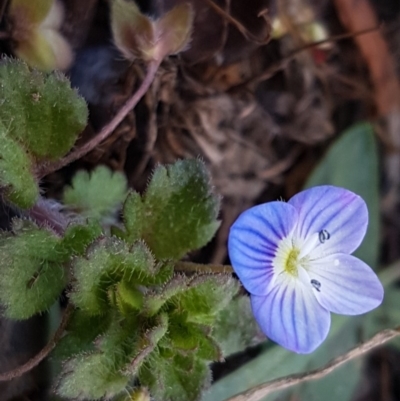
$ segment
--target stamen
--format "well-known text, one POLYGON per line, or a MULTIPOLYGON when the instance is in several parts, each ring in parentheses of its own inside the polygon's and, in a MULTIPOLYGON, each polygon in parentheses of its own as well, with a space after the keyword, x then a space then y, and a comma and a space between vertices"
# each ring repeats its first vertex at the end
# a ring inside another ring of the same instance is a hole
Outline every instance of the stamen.
POLYGON ((321 284, 318 280, 314 279, 312 279, 311 282, 311 284, 314 288, 316 290, 319 292, 321 291, 321 284))
POLYGON ((284 270, 288 273, 292 275, 297 277, 298 273, 298 266, 299 264, 298 257, 300 253, 300 250, 296 248, 292 248, 294 249, 291 249, 284 264, 284 270))
POLYGON ((321 243, 321 244, 325 243, 325 241, 330 239, 330 233, 326 230, 324 229, 319 232, 319 240, 321 243))

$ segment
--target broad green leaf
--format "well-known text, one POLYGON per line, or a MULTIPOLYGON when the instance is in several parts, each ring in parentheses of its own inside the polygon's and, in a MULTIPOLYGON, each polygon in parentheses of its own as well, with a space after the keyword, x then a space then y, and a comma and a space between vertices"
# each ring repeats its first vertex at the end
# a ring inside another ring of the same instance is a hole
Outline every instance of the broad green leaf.
POLYGON ((57 345, 51 355, 59 360, 65 360, 76 354, 92 352, 95 350, 94 340, 100 335, 102 335, 109 327, 111 320, 109 315, 90 316, 78 309, 75 309, 67 328, 66 333, 57 345))
POLYGON ((72 292, 70 295, 71 301, 78 307, 90 315, 97 315, 106 313, 113 303, 109 296, 113 286, 123 280, 132 281, 140 284, 139 277, 142 275, 146 276, 156 272, 153 258, 143 243, 138 243, 129 248, 127 244, 115 238, 99 238, 89 249, 85 257, 76 258, 73 265, 73 274, 75 279, 72 292))
POLYGON ((186 291, 174 297, 173 302, 179 309, 185 311, 188 315, 188 321, 200 324, 211 325, 214 323, 220 311, 227 307, 233 298, 237 293, 239 289, 238 281, 227 275, 214 275, 212 276, 203 276, 195 277, 190 283, 186 291))
POLYGON ((377 267, 379 244, 379 203, 378 180, 378 157, 377 147, 372 126, 368 123, 360 123, 348 129, 342 135, 332 146, 324 157, 320 164, 311 175, 305 185, 306 188, 327 184, 333 185, 345 188, 350 190, 361 196, 365 201, 367 205, 369 213, 369 224, 367 233, 362 244, 354 254, 373 268, 377 267))
POLYGON ((10 137, 9 132, 0 120, 0 139, 1 143, 0 152, 0 186, 4 195, 8 201, 23 209, 28 209, 34 205, 39 195, 39 186, 33 174, 33 164, 31 159, 24 148, 15 140, 10 137))
POLYGON ((56 390, 58 394, 69 399, 80 400, 89 400, 108 399, 121 393, 128 386, 129 378, 118 372, 113 365, 113 361, 108 359, 107 355, 99 351, 88 355, 80 355, 66 362, 64 369, 64 373, 60 379, 56 390))
POLYGON ((72 224, 68 226, 65 232, 59 247, 58 248, 59 252, 62 252, 69 256, 73 256, 80 255, 84 254, 88 246, 96 239, 102 234, 102 229, 100 225, 96 222, 91 222, 91 221, 86 224, 72 224))
POLYGON ((210 381, 210 370, 205 362, 196 358, 192 353, 187 356, 177 355, 173 357, 164 357, 162 353, 153 355, 151 362, 145 363, 139 374, 139 379, 141 384, 149 388, 151 394, 155 401, 195 401, 200 399, 202 390, 208 386, 210 381))
POLYGON ((71 86, 67 78, 59 73, 46 74, 30 70, 26 64, 21 61, 4 58, 0 64, 0 84, 2 89, 0 93, 0 120, 8 129, 8 133, 14 140, 18 140, 31 155, 38 161, 45 161, 56 160, 63 156, 71 149, 79 134, 85 127, 88 115, 86 103, 71 86))
POLYGON ((126 197, 127 193, 127 182, 125 176, 119 172, 112 172, 107 166, 99 166, 90 173, 84 171, 80 171, 73 177, 71 185, 66 188, 63 195, 63 202, 70 207, 84 216, 99 219, 108 215, 112 215, 115 210, 120 206, 126 197))
POLYGON ((37 313, 42 312, 49 308, 61 293, 67 282, 67 275, 64 269, 65 255, 59 253, 56 249, 61 240, 49 231, 37 227, 31 222, 18 220, 14 222, 14 235, 3 237, 0 243, 0 301, 5 307, 5 315, 10 318, 17 319, 25 319, 37 313))
MULTIPOLYGON (((354 328, 350 326, 358 324, 357 319, 343 316, 333 316, 330 334, 327 339, 315 353, 304 355, 296 354, 276 345, 266 346, 264 351, 257 357, 251 361, 215 383, 208 392, 204 394, 202 401, 222 401, 238 393, 242 392, 267 381, 291 374, 298 373, 320 366, 328 362, 332 358, 348 350, 354 343, 354 328), (344 334, 346 339, 342 341, 344 334)), ((277 392, 266 398, 269 401, 280 399, 294 391, 300 401, 308 401, 307 397, 300 396, 302 390, 298 388, 277 392)), ((359 376, 358 366, 355 364, 356 368, 351 372, 354 377, 353 386, 357 381, 359 376)), ((326 398, 330 395, 324 391, 324 400, 330 398, 326 398)), ((349 388, 350 395, 354 388, 349 388)), ((333 400, 341 399, 343 398, 333 398, 333 400)))
MULTIPOLYGON (((87 324, 94 323, 98 331, 94 345, 94 350, 85 354, 81 353, 68 360, 63 366, 56 392, 69 399, 84 400, 110 399, 125 390, 131 378, 123 371, 130 362, 130 357, 137 344, 139 322, 135 318, 129 319, 122 319, 117 313, 105 315, 107 324, 105 331, 102 323, 96 318, 87 319, 87 324)), ((74 322, 71 333, 85 343, 93 336, 94 330, 82 327, 83 321, 79 319, 74 322)))
POLYGON ((132 242, 143 238, 157 259, 179 259, 191 250, 197 249, 207 244, 211 239, 219 226, 219 222, 216 220, 219 208, 219 198, 212 193, 209 176, 203 163, 198 160, 181 160, 170 166, 157 168, 143 198, 134 192, 129 195, 124 206, 124 220, 127 233, 127 239, 132 242))
POLYGON ((214 326, 213 332, 213 336, 220 345, 222 352, 225 357, 243 350, 254 344, 256 338, 260 333, 260 332, 252 314, 250 303, 250 298, 247 296, 238 296, 229 303, 226 308, 220 312, 214 326))

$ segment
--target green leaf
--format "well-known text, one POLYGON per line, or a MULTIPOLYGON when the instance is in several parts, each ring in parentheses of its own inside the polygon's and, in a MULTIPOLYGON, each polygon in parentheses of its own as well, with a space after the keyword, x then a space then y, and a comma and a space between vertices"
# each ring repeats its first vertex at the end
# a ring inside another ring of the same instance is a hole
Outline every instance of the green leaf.
POLYGON ((252 314, 250 303, 250 298, 247 296, 239 296, 231 301, 219 314, 213 329, 213 336, 220 345, 222 352, 225 357, 243 350, 255 343, 256 337, 260 335, 260 332, 252 314))
MULTIPOLYGON (((254 359, 220 380, 213 385, 208 392, 203 395, 202 401, 223 401, 236 394, 247 390, 264 382, 291 374, 303 372, 310 369, 322 366, 332 358, 339 355, 348 350, 357 342, 356 329, 360 320, 354 317, 338 316, 332 316, 331 330, 327 339, 318 350, 311 354, 302 355, 293 353, 279 346, 267 344, 263 352, 254 359)), ((337 381, 337 377, 331 375, 324 378, 330 380, 334 377, 332 386, 338 387, 330 393, 323 391, 324 400, 346 400, 352 393, 359 378, 361 364, 354 363, 350 369, 351 374, 346 370, 348 391, 345 398, 344 393, 347 387, 341 389, 341 383, 337 381), (339 393, 343 398, 338 397, 339 393)), ((301 391, 297 385, 292 389, 276 392, 264 399, 270 401, 280 399, 285 399, 284 396, 294 392, 299 400, 308 401, 307 396, 303 397, 301 391)), ((315 386, 314 396, 320 399, 321 392, 317 392, 315 386)), ((319 381, 315 381, 309 385, 316 385, 320 391, 319 381)), ((340 368, 337 373, 342 377, 340 368)))
POLYGON ((212 276, 199 276, 192 279, 186 291, 178 295, 172 300, 177 309, 184 311, 188 314, 188 321, 199 324, 212 325, 215 321, 220 311, 226 308, 238 291, 239 287, 238 281, 227 275, 214 275, 212 276))
POLYGON ((119 172, 112 172, 107 166, 99 166, 90 173, 84 171, 80 171, 72 178, 72 184, 65 189, 63 196, 63 203, 71 207, 83 216, 93 218, 99 219, 112 214, 117 208, 121 206, 127 195, 127 182, 125 176, 119 172))
POLYGON ((210 381, 210 372, 206 363, 192 354, 187 356, 177 355, 174 357, 163 357, 162 354, 154 354, 150 362, 144 364, 139 373, 139 379, 141 384, 148 387, 152 396, 157 401, 192 401, 199 400, 201 395, 202 390, 208 386, 210 381))
POLYGON ((5 307, 5 315, 10 318, 17 319, 25 319, 39 312, 45 311, 52 305, 65 287, 67 280, 63 265, 66 256, 57 252, 57 246, 60 242, 59 238, 49 231, 37 227, 29 221, 17 220, 14 223, 14 235, 3 237, 0 243, 0 267, 1 271, 0 278, 0 301, 5 307))
POLYGON ((68 325, 66 335, 60 340, 52 354, 52 356, 62 361, 76 354, 84 352, 86 353, 95 351, 95 346, 93 342, 97 337, 105 332, 109 327, 111 321, 110 316, 101 315, 97 316, 91 316, 86 314, 77 308, 73 313, 70 321, 68 325))
POLYGON ((0 93, 0 120, 8 129, 10 136, 24 145, 25 149, 38 161, 45 161, 56 160, 65 155, 72 147, 76 140, 78 135, 86 125, 88 114, 86 103, 71 86, 67 78, 59 73, 46 74, 30 70, 26 64, 21 61, 8 59, 4 59, 0 65, 0 84, 2 89, 0 93))
POLYGON ((73 303, 87 313, 93 315, 104 314, 112 305, 108 297, 108 289, 122 280, 132 281, 140 284, 139 275, 145 276, 155 272, 154 260, 144 244, 138 243, 130 248, 126 243, 116 238, 99 238, 89 249, 85 257, 78 258, 74 261, 73 268, 73 272, 75 280, 70 298, 73 303))
MULTIPOLYGON (((133 316, 129 319, 123 319, 116 313, 106 314, 107 328, 103 333, 98 332, 95 343, 95 350, 90 353, 77 355, 65 363, 59 381, 57 392, 64 397, 80 400, 96 400, 102 398, 110 399, 125 390, 131 378, 124 371, 130 361, 130 357, 137 344, 139 321, 133 316)), ((80 328, 83 335, 80 340, 89 340, 90 336, 94 334, 90 329, 83 330, 79 321, 72 334, 78 335, 76 328, 80 328)), ((104 326, 96 324, 97 329, 102 330, 104 326)), ((97 320, 90 319, 89 323, 97 320)))
POLYGON ((219 200, 211 191, 208 173, 203 163, 198 160, 183 160, 166 167, 158 167, 142 200, 137 193, 130 193, 124 207, 124 219, 128 240, 133 242, 139 239, 144 239, 157 259, 179 259, 188 252, 206 245, 211 239, 219 226, 219 222, 216 220, 219 207, 219 200))
POLYGON ((379 244, 379 208, 378 175, 378 156, 377 147, 372 126, 368 123, 360 123, 348 129, 342 135, 333 145, 326 154, 322 161, 309 178, 305 186, 307 188, 319 185, 329 184, 345 188, 350 190, 361 196, 365 201, 368 207, 369 215, 369 224, 367 233, 362 244, 354 254, 372 267, 377 267, 379 244))
POLYGON ((0 154, 0 187, 2 188, 4 195, 8 201, 23 209, 28 209, 34 205, 39 195, 39 189, 37 181, 33 174, 33 163, 23 147, 15 140, 9 137, 9 132, 0 120, 0 139, 1 143, 0 154))
POLYGON ((108 360, 107 355, 99 352, 87 355, 80 355, 66 362, 64 369, 64 373, 60 380, 56 390, 59 395, 68 399, 81 400, 96 400, 105 398, 108 399, 124 391, 128 384, 129 378, 118 372, 112 364, 113 361, 108 360))
POLYGON ((68 226, 64 234, 64 236, 58 248, 59 252, 62 252, 69 256, 83 255, 90 244, 102 234, 102 229, 100 225, 96 222, 90 221, 86 225, 80 224, 75 223, 68 226))
POLYGON ((162 314, 157 317, 156 325, 147 330, 139 335, 132 352, 130 352, 130 361, 127 366, 124 367, 123 372, 128 375, 136 375, 145 361, 151 359, 153 355, 158 353, 157 345, 166 334, 169 327, 168 314, 162 314))

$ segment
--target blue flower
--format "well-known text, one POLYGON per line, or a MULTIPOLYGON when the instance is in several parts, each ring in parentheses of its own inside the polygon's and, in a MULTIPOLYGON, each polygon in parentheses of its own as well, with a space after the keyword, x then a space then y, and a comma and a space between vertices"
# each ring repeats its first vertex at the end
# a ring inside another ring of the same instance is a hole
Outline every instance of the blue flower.
POLYGON ((253 313, 263 332, 271 339, 289 350, 300 353, 311 353, 326 339, 330 326, 330 312, 346 315, 356 315, 365 313, 379 306, 383 298, 383 288, 376 275, 368 265, 350 254, 356 250, 364 238, 368 223, 368 212, 365 202, 357 195, 347 190, 331 186, 318 186, 304 191, 296 195, 286 203, 277 201, 256 206, 242 213, 230 229, 228 248, 232 265, 243 285, 250 292, 253 313))

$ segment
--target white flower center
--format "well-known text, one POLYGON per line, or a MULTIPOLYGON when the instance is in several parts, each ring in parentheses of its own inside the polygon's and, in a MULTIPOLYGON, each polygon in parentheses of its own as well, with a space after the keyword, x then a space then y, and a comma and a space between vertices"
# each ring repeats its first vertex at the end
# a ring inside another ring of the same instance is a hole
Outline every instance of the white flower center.
POLYGON ((285 238, 279 243, 276 255, 273 262, 275 272, 279 274, 284 273, 289 275, 293 277, 298 277, 298 270, 300 266, 307 270, 307 266, 309 258, 308 256, 308 252, 305 254, 303 249, 296 245, 291 238, 285 238))
POLYGON ((283 275, 288 279, 299 279, 304 282, 305 279, 317 292, 321 292, 321 283, 314 278, 310 278, 306 272, 310 272, 310 264, 314 258, 312 255, 313 251, 319 244, 323 244, 330 238, 330 234, 325 230, 320 231, 320 232, 310 236, 304 240, 290 236, 281 240, 278 245, 275 257, 273 261, 274 272, 276 277, 283 275))

